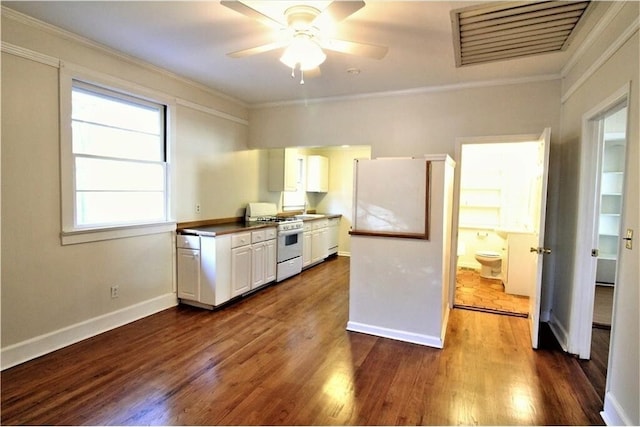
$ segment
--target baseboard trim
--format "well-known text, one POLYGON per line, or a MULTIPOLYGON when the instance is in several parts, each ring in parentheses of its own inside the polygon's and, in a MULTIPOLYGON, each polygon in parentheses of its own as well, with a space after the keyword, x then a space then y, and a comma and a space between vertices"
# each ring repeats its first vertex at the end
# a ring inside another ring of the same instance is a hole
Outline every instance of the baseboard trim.
POLYGON ((0 349, 1 371, 91 337, 177 305, 177 298, 174 293, 170 293, 109 313, 42 335, 0 349))
POLYGON ((348 321, 346 329, 349 331, 362 333, 396 340, 406 342, 443 349, 443 340, 438 337, 420 334, 370 325, 357 322, 348 321))
POLYGON ((624 425, 629 426, 634 425, 620 405, 615 398, 610 392, 606 392, 604 402, 604 409, 599 413, 607 426, 617 426, 624 425))
POLYGON ((553 334, 561 347, 565 352, 569 352, 568 348, 569 336, 567 330, 563 327, 561 322, 553 315, 553 312, 550 313, 550 318, 548 323, 553 334))

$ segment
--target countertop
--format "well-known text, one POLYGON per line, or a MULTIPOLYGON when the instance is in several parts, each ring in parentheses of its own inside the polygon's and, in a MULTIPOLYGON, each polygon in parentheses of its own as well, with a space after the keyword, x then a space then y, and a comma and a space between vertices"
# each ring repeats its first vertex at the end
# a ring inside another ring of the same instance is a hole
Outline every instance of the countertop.
POLYGON ((207 225, 176 229, 178 234, 188 234, 213 237, 228 234, 245 231, 251 231, 263 228, 276 227, 275 223, 244 222, 243 222, 236 222, 234 223, 207 225))
MULTIPOLYGON (((271 227, 276 227, 277 223, 247 222, 231 222, 219 224, 180 227, 175 231, 179 234, 186 234, 212 237, 245 231, 249 231, 271 227)), ((303 218, 303 221, 312 221, 325 218, 340 218, 342 214, 317 214, 322 216, 311 218, 303 218)))

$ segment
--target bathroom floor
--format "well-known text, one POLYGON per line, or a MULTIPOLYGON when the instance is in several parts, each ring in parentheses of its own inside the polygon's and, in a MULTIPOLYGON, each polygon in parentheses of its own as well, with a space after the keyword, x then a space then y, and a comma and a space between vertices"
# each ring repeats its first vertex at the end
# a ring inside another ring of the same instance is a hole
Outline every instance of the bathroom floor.
POLYGON ((456 278, 455 307, 467 308, 513 315, 524 317, 528 317, 529 305, 529 298, 523 296, 511 295, 504 293, 504 287, 501 281, 482 278, 477 271, 466 269, 457 269, 456 278))

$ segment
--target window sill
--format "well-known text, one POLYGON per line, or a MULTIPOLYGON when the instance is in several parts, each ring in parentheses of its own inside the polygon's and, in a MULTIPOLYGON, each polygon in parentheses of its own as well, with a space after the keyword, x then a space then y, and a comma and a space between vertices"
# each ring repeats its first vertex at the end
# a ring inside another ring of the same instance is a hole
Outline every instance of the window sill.
POLYGON ((95 229, 68 231, 61 232, 61 241, 62 245, 67 245, 117 239, 131 237, 148 235, 174 231, 176 230, 176 222, 167 222, 116 227, 112 227, 101 229, 95 229))

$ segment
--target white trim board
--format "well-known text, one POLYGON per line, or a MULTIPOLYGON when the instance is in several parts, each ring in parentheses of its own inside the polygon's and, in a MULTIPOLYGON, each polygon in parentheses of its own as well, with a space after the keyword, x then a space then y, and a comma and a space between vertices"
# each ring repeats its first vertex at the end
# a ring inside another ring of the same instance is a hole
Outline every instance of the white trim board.
POLYGON ((294 100, 251 104, 247 106, 251 109, 258 109, 301 105, 306 106, 311 104, 315 104, 344 101, 353 101, 365 99, 401 96, 410 96, 428 93, 436 93, 468 89, 523 84, 559 80, 562 78, 559 74, 546 74, 548 75, 529 76, 518 78, 501 79, 451 84, 447 85, 421 87, 403 90, 379 92, 375 92, 353 95, 336 96, 303 100, 294 100))
POLYGON ((57 68, 60 68, 62 62, 57 58, 47 55, 3 41, 1 43, 1 51, 19 57, 33 61, 39 63, 57 68))
POLYGON ((140 319, 177 305, 178 301, 175 293, 168 293, 140 303, 65 327, 55 331, 32 338, 25 341, 8 346, 0 350, 1 370, 6 369, 54 351, 140 319))
POLYGON ((640 18, 636 18, 630 26, 613 42, 609 46, 589 67, 566 91, 561 97, 561 103, 563 104, 602 66, 636 33, 640 27, 640 18))
POLYGON ((347 331, 355 332, 392 339, 400 341, 412 343, 442 349, 444 342, 440 337, 431 336, 393 329, 370 325, 357 322, 349 321, 346 326, 347 331))
POLYGON ((624 2, 611 2, 610 6, 601 18, 589 31, 586 37, 561 70, 561 76, 566 77, 570 70, 576 65, 578 61, 601 35, 611 22, 613 19, 620 11, 624 5, 624 2))
POLYGON ((630 426, 636 423, 632 423, 628 415, 626 414, 621 406, 610 392, 607 391, 605 395, 604 404, 604 410, 599 413, 607 426, 618 426, 623 425, 630 426))

